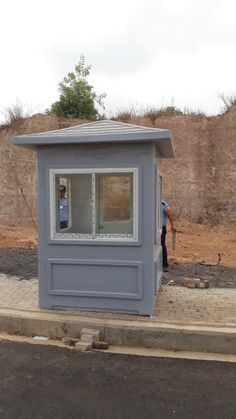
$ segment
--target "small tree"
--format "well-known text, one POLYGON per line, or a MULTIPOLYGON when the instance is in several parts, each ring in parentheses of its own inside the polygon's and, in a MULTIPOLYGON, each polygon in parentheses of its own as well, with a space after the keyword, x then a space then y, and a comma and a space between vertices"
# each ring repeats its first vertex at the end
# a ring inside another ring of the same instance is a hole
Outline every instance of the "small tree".
POLYGON ((51 109, 46 112, 58 116, 62 116, 70 118, 84 118, 92 119, 99 116, 99 112, 95 105, 97 104, 104 109, 103 99, 107 96, 105 93, 98 95, 94 92, 93 87, 88 83, 87 78, 90 74, 91 66, 85 66, 85 58, 82 54, 79 63, 75 67, 75 71, 68 74, 59 85, 60 99, 51 105, 51 109))

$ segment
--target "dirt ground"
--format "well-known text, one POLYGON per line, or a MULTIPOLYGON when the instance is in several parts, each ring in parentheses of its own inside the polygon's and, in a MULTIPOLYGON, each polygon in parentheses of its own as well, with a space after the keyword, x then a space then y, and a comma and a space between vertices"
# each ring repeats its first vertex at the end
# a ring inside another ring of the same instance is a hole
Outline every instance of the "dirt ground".
POLYGON ((176 222, 177 229, 176 240, 176 249, 172 251, 172 239, 170 229, 167 235, 167 242, 169 259, 170 265, 169 272, 164 274, 162 282, 165 284, 172 280, 174 285, 183 285, 184 278, 199 278, 202 280, 208 280, 211 287, 236 288, 236 224, 224 224, 211 227, 201 224, 195 224, 185 220, 180 220, 176 222))
MULTIPOLYGON (((184 277, 196 277, 209 280, 210 286, 217 287, 228 287, 236 288, 236 224, 223 224, 212 227, 201 224, 194 224, 186 220, 177 220, 176 249, 172 251, 172 240, 170 229, 167 235, 167 242, 170 267, 169 272, 164 274, 163 283, 167 283, 172 279, 175 285, 182 285, 184 277), (220 263, 214 266, 220 259, 220 263)), ((37 255, 38 235, 36 229, 33 225, 23 225, 9 224, 7 225, 2 225, 0 236, 0 272, 26 279, 37 277, 37 255)))

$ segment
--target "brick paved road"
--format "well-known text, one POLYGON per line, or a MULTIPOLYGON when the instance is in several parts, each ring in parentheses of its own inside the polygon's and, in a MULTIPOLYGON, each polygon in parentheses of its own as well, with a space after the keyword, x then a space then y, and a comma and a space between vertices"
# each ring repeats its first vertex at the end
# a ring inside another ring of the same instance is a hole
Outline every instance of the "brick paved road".
MULTIPOLYGON (((187 324, 194 324, 236 326, 236 289, 191 289, 183 287, 169 286, 162 286, 158 295, 155 321, 160 322, 187 324)), ((19 281, 17 278, 12 277, 10 278, 3 274, 0 274, 0 308, 6 308, 32 310, 38 310, 38 283, 37 279, 19 281)), ((129 320, 137 320, 149 321, 149 317, 146 317, 106 313, 91 313, 79 312, 80 315, 129 320)))
POLYGON ((156 314, 158 321, 164 322, 166 321, 172 323, 174 322, 200 324, 211 324, 232 325, 236 325, 236 289, 225 289, 221 288, 203 289, 191 289, 183 287, 167 286, 162 286, 162 289, 158 296, 156 314))

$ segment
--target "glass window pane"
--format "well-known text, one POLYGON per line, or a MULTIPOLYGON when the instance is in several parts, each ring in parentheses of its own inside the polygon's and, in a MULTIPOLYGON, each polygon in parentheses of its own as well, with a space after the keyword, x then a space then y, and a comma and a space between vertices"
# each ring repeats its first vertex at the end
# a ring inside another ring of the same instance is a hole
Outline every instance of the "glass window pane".
POLYGON ((96 174, 96 234, 100 235, 103 234, 118 234, 133 235, 133 173, 108 173, 106 174, 96 174))
POLYGON ((70 174, 68 175, 56 175, 55 179, 56 203, 56 232, 60 233, 92 234, 92 175, 90 174, 70 174))
POLYGON ((94 172, 96 171, 85 172, 70 169, 67 171, 59 173, 56 169, 54 173, 54 188, 55 192, 53 208, 54 208, 54 213, 52 218, 54 227, 55 238, 59 238, 64 237, 68 239, 94 239, 99 238, 112 240, 120 237, 124 238, 133 239, 136 234, 134 233, 135 223, 134 218, 134 172, 94 172))
POLYGON ((69 225, 69 213, 70 209, 69 200, 68 196, 69 196, 68 178, 66 177, 65 177, 60 176, 56 177, 56 194, 57 198, 56 205, 57 221, 56 219, 57 231, 68 229, 69 225))

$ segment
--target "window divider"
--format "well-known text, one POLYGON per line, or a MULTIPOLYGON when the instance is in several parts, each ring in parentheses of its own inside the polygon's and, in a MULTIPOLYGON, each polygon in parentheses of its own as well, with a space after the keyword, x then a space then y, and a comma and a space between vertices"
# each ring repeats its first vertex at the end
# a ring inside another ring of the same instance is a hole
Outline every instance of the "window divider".
POLYGON ((95 173, 92 173, 92 196, 91 200, 92 210, 92 238, 95 239, 96 235, 96 177, 95 173))

